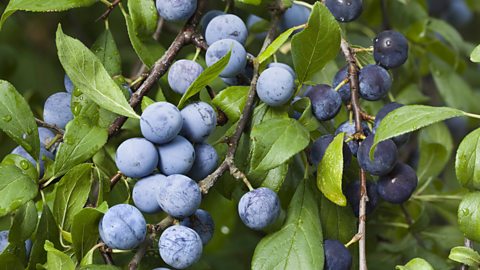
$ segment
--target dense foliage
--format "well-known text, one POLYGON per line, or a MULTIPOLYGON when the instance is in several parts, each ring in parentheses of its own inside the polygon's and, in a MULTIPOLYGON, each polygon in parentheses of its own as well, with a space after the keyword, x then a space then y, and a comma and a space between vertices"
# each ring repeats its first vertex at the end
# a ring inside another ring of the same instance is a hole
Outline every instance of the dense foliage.
POLYGON ((476 243, 480 240, 480 120, 479 91, 480 38, 475 27, 480 21, 480 2, 473 0, 336 0, 314 1, 271 0, 99 0, 11 0, 4 4, 0 25, 0 155, 0 267, 7 269, 327 269, 433 269, 480 268, 480 257, 476 243))

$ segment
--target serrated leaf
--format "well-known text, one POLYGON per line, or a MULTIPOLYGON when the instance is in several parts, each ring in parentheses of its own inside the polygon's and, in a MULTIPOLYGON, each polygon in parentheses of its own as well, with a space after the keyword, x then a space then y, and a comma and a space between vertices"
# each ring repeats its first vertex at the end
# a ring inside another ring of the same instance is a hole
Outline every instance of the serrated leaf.
POLYGON ((53 243, 47 240, 45 243, 44 247, 47 252, 47 269, 54 269, 71 270, 75 270, 75 265, 74 263, 68 255, 58 250, 54 247, 53 243))
POLYGON ((370 156, 373 157, 373 152, 376 146, 380 142, 406 133, 411 132, 432 124, 451 118, 466 115, 463 111, 457 109, 445 107, 435 107, 420 105, 411 105, 407 106, 404 106, 395 110, 390 113, 381 121, 379 126, 376 131, 373 147, 371 147, 370 156))
POLYGON ((307 147, 309 142, 309 132, 297 121, 293 119, 283 118, 282 119, 274 118, 263 122, 253 128, 250 136, 253 143, 253 151, 251 163, 252 165, 252 170, 259 171, 266 171, 274 168, 282 164, 307 147))
POLYGON ((301 27, 292 27, 281 34, 258 56, 258 61, 260 64, 266 61, 267 60, 280 49, 281 46, 287 41, 294 31, 300 28, 301 27))
POLYGON ((398 270, 434 270, 434 268, 425 260, 421 258, 415 258, 411 260, 404 266, 397 265, 395 269, 398 270))
POLYGON ((112 76, 121 74, 121 60, 119 52, 113 36, 109 29, 106 29, 97 39, 92 46, 91 50, 98 58, 103 65, 106 71, 112 76))
POLYGON ((448 257, 449 259, 462 264, 467 265, 471 267, 476 267, 476 268, 480 267, 480 254, 471 248, 462 246, 458 246, 451 249, 450 253, 448 257))
POLYGON ((311 80, 313 75, 319 71, 330 61, 336 57, 340 48, 340 42, 341 38, 339 25, 329 10, 322 4, 317 1, 313 8, 306 28, 302 31, 294 36, 292 40, 292 55, 296 73, 300 84, 306 81, 311 80))
POLYGON ((75 86, 83 93, 101 107, 118 114, 138 119, 140 118, 131 107, 125 97, 121 89, 110 76, 98 58, 84 45, 78 40, 64 34, 60 24, 57 30, 56 41, 59 59, 63 67, 75 86))
POLYGON ((38 192, 38 188, 33 179, 31 179, 28 175, 24 174, 20 169, 15 166, 11 165, 0 165, 0 217, 10 213, 15 210, 22 206, 27 202, 35 198, 38 192))
POLYGON ((63 11, 74 8, 82 7, 86 7, 91 5, 97 2, 99 0, 74 0, 76 1, 68 0, 40 0, 42 1, 34 0, 10 0, 10 1, 2 16, 0 20, 0 30, 7 18, 17 11, 44 12, 54 12, 63 11))
POLYGON ((210 84, 214 79, 218 78, 220 74, 229 62, 231 55, 231 49, 228 53, 215 63, 204 70, 200 75, 190 86, 186 91, 179 102, 178 107, 182 108, 185 103, 188 99, 196 94, 202 90, 206 86, 210 84))
POLYGON ((476 63, 480 63, 480 45, 478 45, 472 52, 470 56, 470 59, 471 61, 476 63))
POLYGON ((226 114, 229 120, 235 122, 239 119, 245 105, 250 87, 248 86, 233 86, 225 89, 218 93, 212 101, 212 103, 226 114))
POLYGON ((76 118, 67 124, 64 136, 64 142, 59 146, 54 165, 54 176, 59 176, 65 173, 73 167, 89 159, 104 146, 108 138, 108 133, 106 129, 92 125, 90 121, 84 118, 76 118))
POLYGON ((252 261, 252 270, 289 269, 316 269, 324 264, 322 229, 321 227, 317 204, 313 192, 308 184, 305 180, 299 184, 295 193, 289 206, 285 223, 280 230, 263 238, 257 246, 252 261))
POLYGON ((158 18, 158 12, 155 6, 154 1, 148 0, 132 0, 127 3, 133 25, 136 32, 140 37, 151 37, 156 30, 157 26, 158 18))
POLYGON ((318 166, 317 173, 317 187, 329 200, 340 206, 346 206, 347 202, 342 190, 342 182, 344 161, 343 156, 343 146, 345 133, 339 133, 326 149, 324 156, 318 166))
POLYGON ((463 187, 474 189, 480 189, 480 129, 476 129, 465 137, 460 144, 457 151, 455 163, 456 175, 458 180, 463 187))
POLYGON ((458 210, 458 222, 460 231, 468 238, 474 241, 480 241, 480 192, 475 192, 466 194, 460 204, 458 210))
MULTIPOLYGON (((129 35, 130 41, 134 49, 138 56, 141 60, 147 67, 151 68, 158 59, 164 54, 165 50, 153 37, 148 37, 140 36, 136 28, 135 24, 130 15, 122 11, 126 22, 128 35, 129 35)), ((136 11, 129 10, 130 14, 134 13, 136 11)), ((153 1, 150 2, 153 4, 153 1)))
POLYGON ((53 207, 53 213, 57 222, 62 229, 69 232, 73 218, 84 206, 86 204, 93 180, 92 173, 92 164, 81 164, 71 169, 56 185, 56 192, 53 207))
POLYGON ((16 211, 9 233, 8 237, 10 242, 14 243, 21 244, 26 240, 29 239, 36 229, 38 217, 37 210, 34 203, 31 201, 29 201, 16 211))
POLYGON ((35 270, 37 264, 43 264, 46 260, 46 252, 44 248, 44 244, 46 240, 52 241, 56 247, 60 246, 59 240, 60 232, 53 216, 53 215, 48 207, 48 205, 44 204, 42 213, 37 230, 35 241, 33 243, 29 261, 27 269, 31 270, 35 270))
POLYGON ((453 141, 450 132, 445 124, 440 122, 427 127, 421 130, 418 137, 419 145, 419 152, 420 156, 417 168, 417 173, 420 184, 421 183, 432 177, 436 177, 443 171, 446 164, 450 160, 453 148, 453 141))
POLYGON ((0 129, 4 131, 10 138, 20 145, 36 160, 38 160, 40 153, 40 144, 37 126, 33 114, 24 98, 17 92, 13 85, 6 81, 0 80, 0 129))
POLYGON ((94 208, 84 208, 75 215, 73 219, 72 226, 72 238, 76 256, 78 258, 84 258, 91 248, 97 243, 99 235, 98 224, 100 220, 103 215, 103 213, 98 210, 94 208))

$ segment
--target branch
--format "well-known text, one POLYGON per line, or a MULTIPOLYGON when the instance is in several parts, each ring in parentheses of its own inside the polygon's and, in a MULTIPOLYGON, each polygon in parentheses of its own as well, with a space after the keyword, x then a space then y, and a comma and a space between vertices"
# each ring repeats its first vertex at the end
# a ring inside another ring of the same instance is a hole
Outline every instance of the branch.
MULTIPOLYGON (((351 92, 351 104, 354 116, 356 133, 357 137, 364 137, 363 129, 361 124, 362 118, 362 110, 359 101, 359 70, 355 56, 348 42, 342 38, 341 43, 341 49, 348 64, 348 75, 351 92)), ((366 185, 366 174, 364 170, 360 168, 361 191, 359 213, 359 222, 357 235, 353 238, 359 238, 359 270, 367 270, 366 253, 366 202, 368 201, 368 197, 366 185)))
POLYGON ((132 259, 129 264, 128 267, 129 270, 136 270, 138 267, 147 250, 153 242, 153 239, 155 234, 149 234, 146 238, 145 240, 140 246, 132 259))
POLYGON ((122 0, 114 0, 114 2, 112 2, 110 6, 109 5, 107 9, 98 19, 97 17, 96 21, 102 20, 106 20, 114 9, 121 1, 122 0))
MULTIPOLYGON (((196 33, 196 29, 202 14, 202 10, 206 4, 206 0, 200 0, 198 3, 197 10, 187 22, 165 53, 160 59, 156 61, 147 78, 143 82, 138 89, 132 96, 129 103, 132 108, 136 108, 140 104, 142 99, 152 88, 158 80, 166 73, 181 49, 188 44, 192 43, 192 38, 196 33)), ((109 138, 117 134, 128 118, 124 116, 120 116, 113 122, 109 128, 109 138)))
POLYGON ((58 134, 64 135, 63 134, 65 133, 63 129, 60 128, 55 125, 52 125, 45 122, 37 118, 35 118, 35 120, 38 126, 47 128, 52 129, 58 134))
MULTIPOLYGON (((470 239, 466 238, 464 240, 464 246, 469 248, 473 249, 473 243, 470 239)), ((468 270, 469 268, 469 266, 465 264, 462 264, 460 270, 468 270)))
POLYGON ((98 249, 102 257, 106 264, 111 265, 115 265, 115 264, 112 258, 111 254, 111 250, 110 250, 104 245, 98 249))

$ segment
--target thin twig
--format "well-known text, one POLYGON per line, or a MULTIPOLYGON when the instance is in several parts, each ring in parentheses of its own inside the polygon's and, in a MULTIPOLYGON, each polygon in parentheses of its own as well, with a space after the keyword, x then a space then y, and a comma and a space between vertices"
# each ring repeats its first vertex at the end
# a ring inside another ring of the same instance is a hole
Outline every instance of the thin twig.
MULTIPOLYGON (((355 127, 357 135, 356 138, 360 138, 365 136, 363 132, 362 123, 362 117, 361 113, 362 111, 359 100, 359 70, 356 58, 348 42, 342 38, 341 43, 341 49, 348 64, 348 74, 351 92, 351 104, 355 123, 355 127)), ((367 270, 366 251, 366 202, 368 201, 368 197, 366 185, 366 174, 364 170, 360 169, 361 190, 360 194, 359 219, 358 231, 356 237, 359 238, 359 270, 367 270)))
MULTIPOLYGON (((464 245, 465 247, 473 249, 473 243, 470 239, 466 238, 464 240, 464 245)), ((468 270, 469 268, 469 266, 465 264, 462 264, 460 269, 463 270, 468 270)))
POLYGON ((105 263, 109 265, 115 265, 115 264, 111 255, 111 250, 104 245, 105 246, 100 247, 99 250, 100 253, 105 263))
MULTIPOLYGON (((217 108, 217 124, 218 126, 222 126, 226 124, 228 122, 228 118, 224 112, 221 109, 217 108)), ((212 87, 211 87, 207 85, 206 88, 209 95, 212 100, 216 97, 216 94, 212 87)))
POLYGON ((117 172, 110 180, 110 187, 112 188, 116 185, 118 181, 120 181, 123 175, 121 172, 117 172))
MULTIPOLYGON (((155 63, 148 76, 135 93, 130 97, 130 107, 135 108, 140 104, 142 99, 153 87, 160 77, 161 78, 165 74, 182 48, 186 45, 192 42, 192 38, 196 32, 196 29, 202 14, 203 7, 205 6, 206 2, 205 0, 201 0, 198 4, 197 10, 184 26, 182 30, 177 36, 163 56, 158 60, 155 63)), ((128 117, 120 116, 113 122, 109 128, 109 137, 111 137, 118 133, 128 117)))
POLYGON ((140 246, 132 259, 129 264, 128 267, 129 270, 136 270, 138 267, 148 248, 149 248, 151 244, 152 246, 154 234, 148 234, 145 240, 140 246))
POLYGON ((49 124, 37 118, 35 118, 35 120, 38 126, 44 127, 47 128, 52 129, 57 133, 63 135, 65 133, 64 130, 54 125, 49 124))
POLYGON ((122 0, 114 0, 116 1, 112 2, 110 6, 109 5, 107 9, 98 19, 97 17, 96 21, 104 20, 108 19, 109 16, 114 9, 121 1, 122 0))

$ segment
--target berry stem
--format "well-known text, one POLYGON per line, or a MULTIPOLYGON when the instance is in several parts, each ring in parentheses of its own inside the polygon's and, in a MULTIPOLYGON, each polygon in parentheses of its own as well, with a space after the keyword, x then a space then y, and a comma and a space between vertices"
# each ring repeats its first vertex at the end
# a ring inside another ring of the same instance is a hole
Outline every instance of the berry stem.
POLYGON ((350 79, 346 78, 341 82, 339 82, 341 83, 337 85, 334 90, 337 91, 341 90, 339 89, 341 88, 349 82, 349 80, 350 79))

